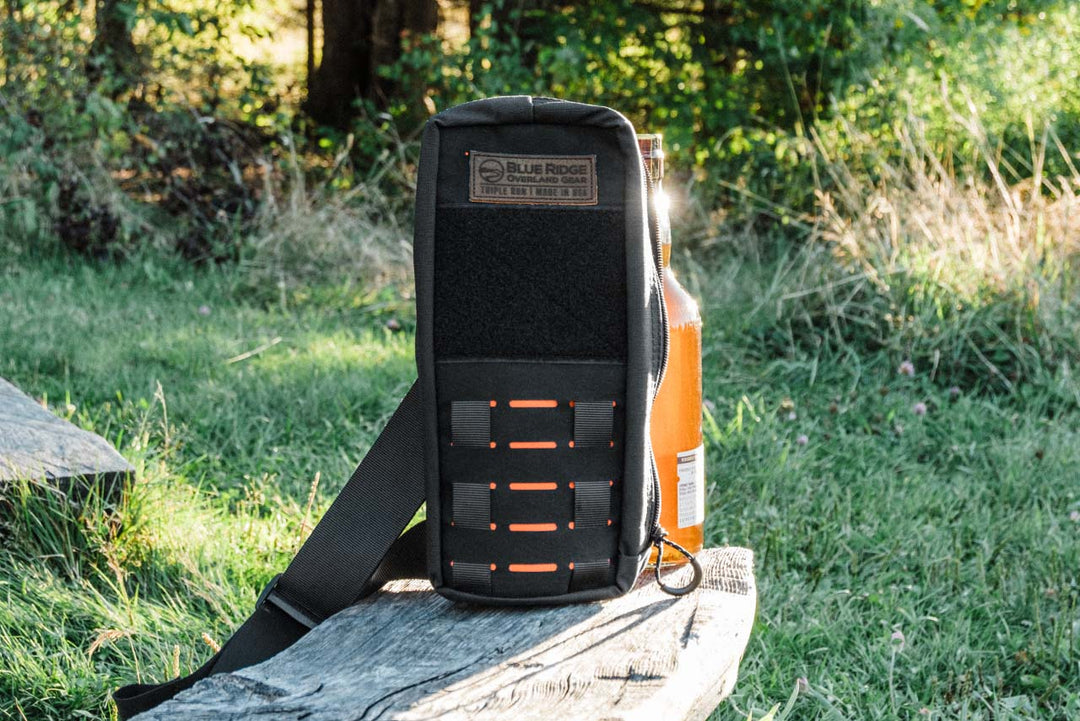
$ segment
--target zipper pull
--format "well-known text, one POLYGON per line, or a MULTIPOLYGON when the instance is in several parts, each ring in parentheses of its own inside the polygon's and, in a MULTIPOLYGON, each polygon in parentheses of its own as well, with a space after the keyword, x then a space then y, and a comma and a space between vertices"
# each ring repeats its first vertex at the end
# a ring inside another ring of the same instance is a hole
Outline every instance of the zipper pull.
POLYGON ((652 538, 653 544, 657 550, 657 555, 654 568, 655 578, 657 583, 663 591, 673 596, 682 596, 693 592, 699 585, 703 576, 703 569, 695 556, 680 545, 667 538, 667 533, 662 527, 658 527, 652 538), (693 571, 692 577, 689 583, 681 587, 674 587, 666 585, 661 578, 660 572, 663 556, 663 548, 664 544, 668 545, 685 556, 689 561, 693 571))

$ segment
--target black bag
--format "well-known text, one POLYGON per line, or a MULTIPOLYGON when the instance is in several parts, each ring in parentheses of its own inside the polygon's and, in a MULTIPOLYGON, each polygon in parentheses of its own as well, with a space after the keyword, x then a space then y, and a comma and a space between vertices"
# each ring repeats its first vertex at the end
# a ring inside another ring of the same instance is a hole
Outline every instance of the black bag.
POLYGON ((689 556, 696 572, 689 587, 665 590, 677 595, 694 589, 702 570, 689 553, 665 539, 659 524, 659 483, 648 435, 650 409, 666 363, 668 333, 659 273, 661 248, 650 183, 630 122, 612 109, 551 99, 514 96, 469 102, 432 117, 424 131, 416 199, 414 254, 417 307, 416 352, 418 379, 358 468, 284 573, 274 579, 261 594, 253 614, 210 661, 192 675, 159 685, 127 685, 114 695, 122 719, 153 707, 209 675, 254 665, 292 644, 318 623, 394 578, 428 576, 437 592, 454 600, 490 604, 550 604, 610 598, 629 591, 656 545, 656 581, 664 543, 689 556), (428 519, 401 534, 426 498, 428 519))

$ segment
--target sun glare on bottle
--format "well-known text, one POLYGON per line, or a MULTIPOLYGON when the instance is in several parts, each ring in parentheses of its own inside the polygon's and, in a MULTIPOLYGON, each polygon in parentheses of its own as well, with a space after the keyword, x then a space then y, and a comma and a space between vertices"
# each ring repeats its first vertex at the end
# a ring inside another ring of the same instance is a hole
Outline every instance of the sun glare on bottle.
POLYGON ((668 214, 670 209, 670 197, 662 190, 657 190, 655 197, 655 201, 658 213, 663 214, 668 214))

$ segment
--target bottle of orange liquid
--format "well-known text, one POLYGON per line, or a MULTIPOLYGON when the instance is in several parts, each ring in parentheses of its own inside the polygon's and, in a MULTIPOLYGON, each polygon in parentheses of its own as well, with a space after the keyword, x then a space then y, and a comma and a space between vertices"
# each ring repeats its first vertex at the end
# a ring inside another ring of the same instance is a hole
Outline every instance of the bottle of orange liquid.
MULTIPOLYGON (((693 553, 700 551, 704 544, 705 483, 702 425, 702 319, 696 302, 680 284, 670 266, 671 242, 667 197, 663 192, 664 157, 661 134, 638 135, 639 147, 655 182, 662 246, 663 273, 662 278, 664 295, 670 326, 670 339, 667 369, 653 406, 650 431, 653 449, 659 472, 661 491, 661 524, 671 540, 693 553)), ((687 560, 681 553, 665 553, 664 563, 683 563, 687 560)))

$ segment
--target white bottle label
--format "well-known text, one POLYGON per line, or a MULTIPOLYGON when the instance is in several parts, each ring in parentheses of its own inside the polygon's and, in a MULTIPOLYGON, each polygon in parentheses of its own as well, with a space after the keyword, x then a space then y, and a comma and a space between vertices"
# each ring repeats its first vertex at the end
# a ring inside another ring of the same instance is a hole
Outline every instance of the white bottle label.
POLYGON ((704 447, 700 446, 694 449, 677 454, 677 497, 678 525, 679 529, 695 526, 704 522, 705 510, 704 447))

